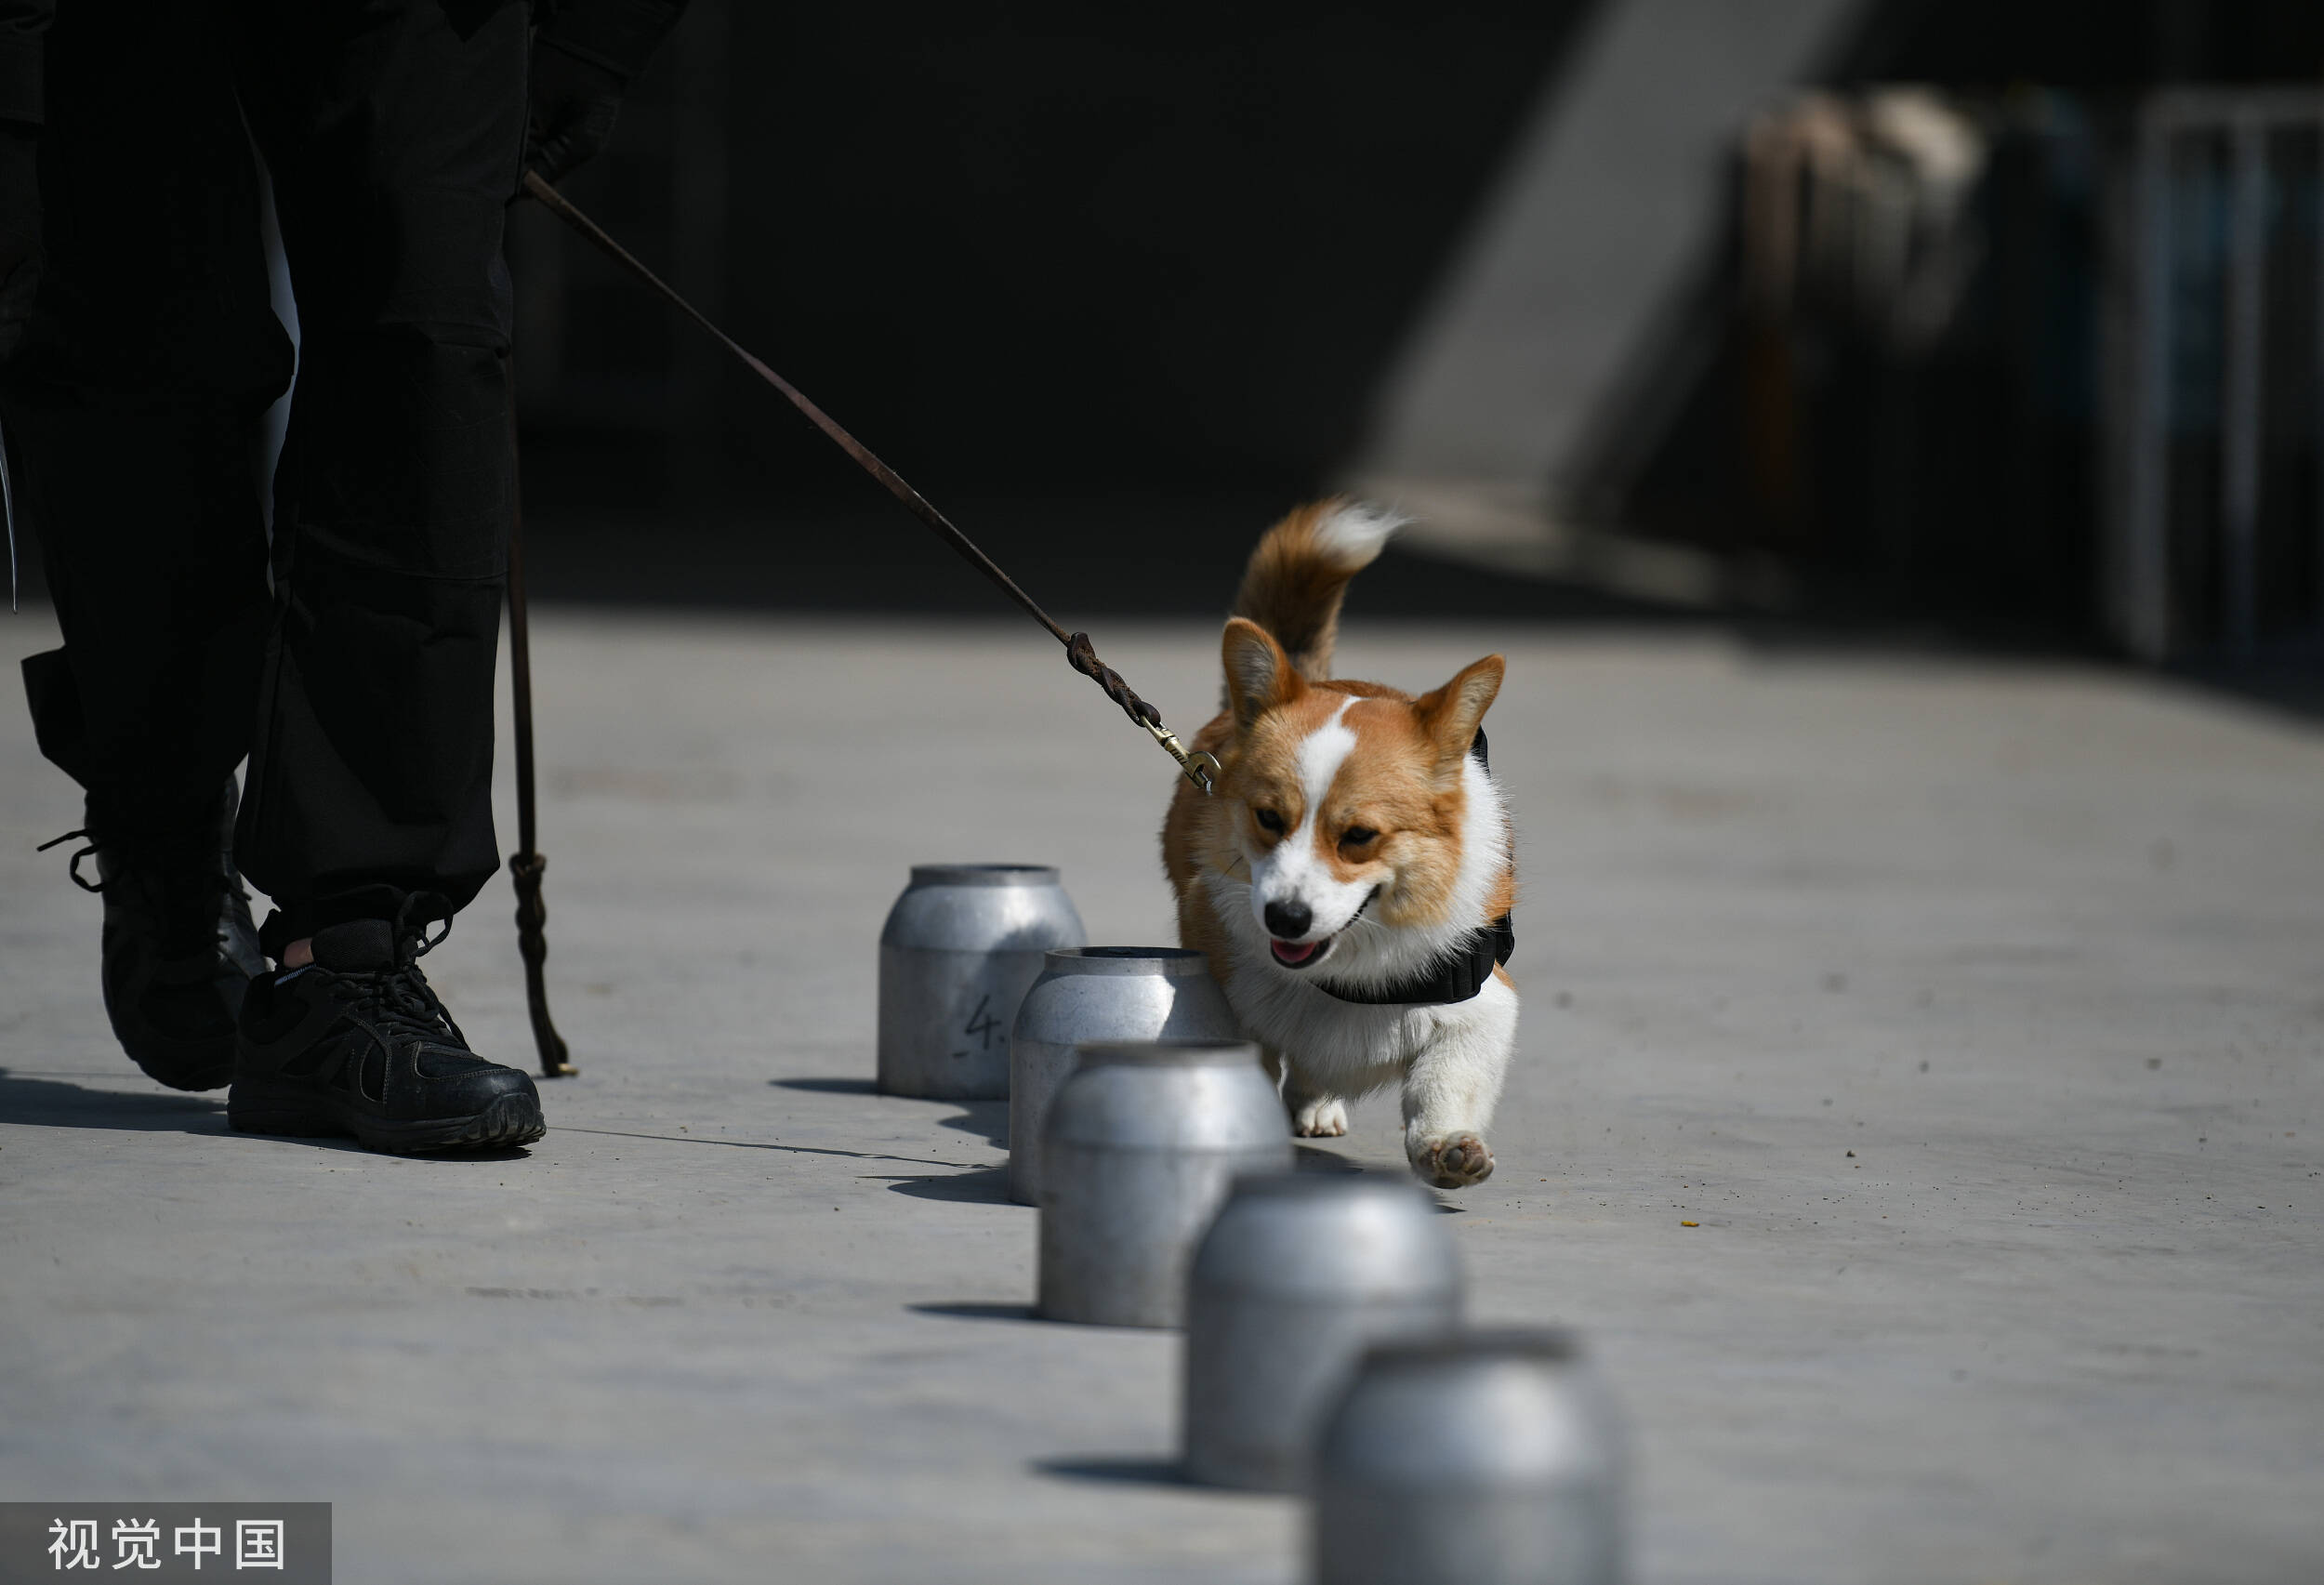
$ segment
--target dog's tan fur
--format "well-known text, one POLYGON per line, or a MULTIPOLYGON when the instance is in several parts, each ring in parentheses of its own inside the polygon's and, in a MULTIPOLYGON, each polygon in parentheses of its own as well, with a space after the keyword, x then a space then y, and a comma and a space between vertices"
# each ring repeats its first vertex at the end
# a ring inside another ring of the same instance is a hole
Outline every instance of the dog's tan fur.
POLYGON ((1347 584, 1371 558, 1340 551, 1326 544, 1319 532, 1323 524, 1349 507, 1344 499, 1333 498, 1295 509, 1262 537, 1248 561, 1232 614, 1255 624, 1274 638, 1301 677, 1314 681, 1328 679, 1336 643, 1338 619, 1347 584))

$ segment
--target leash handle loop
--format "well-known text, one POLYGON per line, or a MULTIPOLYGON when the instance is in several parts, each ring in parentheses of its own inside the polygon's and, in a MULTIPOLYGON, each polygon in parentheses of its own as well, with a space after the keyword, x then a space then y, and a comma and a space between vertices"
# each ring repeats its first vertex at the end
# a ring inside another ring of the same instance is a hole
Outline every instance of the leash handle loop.
POLYGON ((1074 669, 1096 681, 1103 691, 1136 723, 1150 730, 1161 724, 1160 711, 1135 693, 1118 673, 1098 659, 1087 632, 1070 634, 1066 641, 1067 657, 1074 669))
POLYGON ((1100 660, 1087 633, 1077 631, 1069 636, 1066 645, 1068 660, 1076 670, 1094 680, 1131 720, 1148 732, 1179 765, 1181 772, 1205 794, 1210 793, 1221 766, 1217 759, 1207 752, 1189 752, 1163 722, 1159 710, 1137 695, 1121 676, 1100 660))

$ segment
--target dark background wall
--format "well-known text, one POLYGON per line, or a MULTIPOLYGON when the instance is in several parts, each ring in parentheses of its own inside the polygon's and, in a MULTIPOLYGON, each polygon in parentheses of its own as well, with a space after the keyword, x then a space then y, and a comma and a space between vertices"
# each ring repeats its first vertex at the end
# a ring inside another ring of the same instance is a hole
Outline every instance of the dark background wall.
MULTIPOLYGON (((731 327, 906 468, 954 489, 1020 491, 1036 477, 1075 486, 1142 481, 1174 488, 1308 488, 1353 444, 1368 392, 1533 97, 1556 68, 1588 7, 1582 0, 1530 6, 1170 7, 982 6, 733 7, 728 23, 726 251, 718 285, 731 327)), ((649 369, 667 355, 667 319, 592 263, 575 262, 567 367, 649 369)), ((624 145, 571 184, 572 195, 654 250, 667 215, 667 138, 624 145)), ((767 416, 742 384, 724 378, 718 417, 725 456, 780 491, 827 483, 819 442, 767 416)), ((534 442, 595 451, 609 437, 561 420, 550 403, 534 442)), ((641 86, 636 121, 657 121, 679 68, 666 59, 641 86)), ((567 474, 544 467, 536 489, 551 499, 567 474)))
MULTIPOLYGON (((683 27, 723 33, 717 60, 690 59, 683 32, 640 86, 614 149, 568 191, 659 267, 676 265, 724 322, 953 513, 1045 600, 1070 610, 1220 610, 1252 536, 1274 513, 1317 490, 1358 438, 1373 389, 1530 106, 1565 62, 1591 4, 1099 7, 1057 5, 763 7, 700 0, 683 27), (687 221, 672 174, 701 159, 705 97, 724 176, 715 214, 687 221)), ((693 334, 535 216, 518 238, 520 291, 552 271, 555 378, 526 386, 527 502, 537 523, 536 582, 548 594, 780 606, 995 610, 990 594, 750 376, 714 361, 676 380, 693 334)), ((1402 597, 1436 609, 1510 597, 1486 579, 1418 563, 1395 582, 1402 597)))

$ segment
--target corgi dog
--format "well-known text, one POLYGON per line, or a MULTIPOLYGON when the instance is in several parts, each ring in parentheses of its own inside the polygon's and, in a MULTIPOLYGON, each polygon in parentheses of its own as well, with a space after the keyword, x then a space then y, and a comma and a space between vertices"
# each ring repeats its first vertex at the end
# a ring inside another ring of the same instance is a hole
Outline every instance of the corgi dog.
POLYGON ((1490 654, 1418 698, 1380 684, 1330 677, 1338 618, 1347 583, 1376 558, 1402 519, 1338 498, 1295 509, 1259 541, 1223 634, 1224 708, 1194 740, 1220 762, 1210 793, 1181 781, 1161 836, 1183 945, 1200 949, 1248 1036, 1257 1040, 1299 1137, 1344 1135, 1349 1100, 1393 1084, 1400 1086, 1406 1155, 1418 1177, 1440 1188, 1464 1188, 1489 1176, 1495 1161, 1485 1136, 1513 1050, 1519 999, 1506 971, 1514 889, 1512 829, 1479 728, 1503 680, 1503 657, 1490 654))

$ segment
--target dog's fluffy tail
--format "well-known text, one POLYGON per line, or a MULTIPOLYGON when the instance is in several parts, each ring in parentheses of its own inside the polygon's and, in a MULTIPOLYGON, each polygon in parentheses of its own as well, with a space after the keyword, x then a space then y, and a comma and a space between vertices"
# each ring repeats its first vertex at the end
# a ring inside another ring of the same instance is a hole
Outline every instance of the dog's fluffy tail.
POLYGON ((1251 555, 1232 613, 1262 626, 1284 647, 1299 674, 1312 681, 1329 678, 1338 618, 1346 588, 1356 573, 1372 562, 1406 519, 1378 508, 1340 496, 1297 509, 1266 533, 1251 555))

